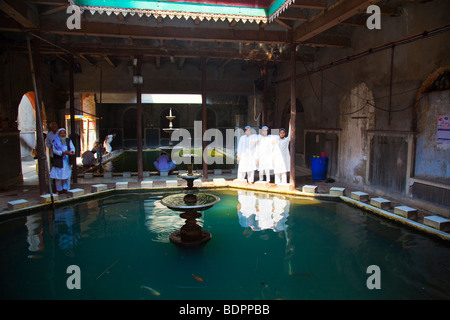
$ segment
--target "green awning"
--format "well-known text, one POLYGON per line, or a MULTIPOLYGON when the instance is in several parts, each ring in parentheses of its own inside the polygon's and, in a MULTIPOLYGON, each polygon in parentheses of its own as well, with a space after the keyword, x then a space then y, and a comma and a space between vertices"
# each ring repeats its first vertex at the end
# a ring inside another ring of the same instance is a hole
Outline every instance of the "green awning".
POLYGON ((249 0, 233 1, 193 0, 176 1, 172 0, 161 1, 151 0, 68 0, 71 4, 79 6, 82 11, 87 10, 92 14, 96 13, 109 15, 113 13, 117 15, 121 13, 125 16, 128 14, 133 15, 137 14, 140 17, 144 15, 148 16, 161 17, 178 18, 206 20, 237 21, 263 23, 270 22, 296 0, 276 0, 270 5, 264 5, 264 0, 254 1, 249 0))

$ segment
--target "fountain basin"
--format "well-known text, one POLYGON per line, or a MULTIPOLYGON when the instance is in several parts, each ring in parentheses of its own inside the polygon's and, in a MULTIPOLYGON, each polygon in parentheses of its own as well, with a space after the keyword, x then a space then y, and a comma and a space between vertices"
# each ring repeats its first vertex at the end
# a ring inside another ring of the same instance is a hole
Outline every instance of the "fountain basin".
POLYGON ((202 211, 210 208, 220 201, 220 198, 212 194, 202 193, 196 193, 197 198, 197 202, 185 202, 184 198, 186 194, 180 193, 181 194, 176 194, 165 197, 160 202, 165 206, 173 210, 178 211, 182 211, 195 210, 202 211))

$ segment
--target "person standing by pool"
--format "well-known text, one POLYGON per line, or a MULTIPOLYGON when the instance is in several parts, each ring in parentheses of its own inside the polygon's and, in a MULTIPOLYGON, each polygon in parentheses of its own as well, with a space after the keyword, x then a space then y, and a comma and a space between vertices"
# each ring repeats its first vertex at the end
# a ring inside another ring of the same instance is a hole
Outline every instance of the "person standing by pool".
POLYGON ((116 135, 116 133, 112 133, 112 134, 106 136, 104 141, 105 155, 106 156, 111 154, 112 148, 110 144, 115 137, 116 135))
POLYGON ((275 184, 281 184, 279 183, 286 184, 287 182, 287 174, 290 170, 290 159, 289 146, 290 138, 289 134, 291 130, 290 123, 289 121, 289 132, 286 138, 286 131, 283 127, 279 131, 279 136, 275 137, 275 139, 274 164, 275 184))
POLYGON ((66 131, 64 128, 60 128, 57 132, 58 135, 53 139, 52 149, 53 151, 53 167, 50 173, 50 178, 55 179, 57 194, 63 193, 70 189, 71 167, 69 159, 69 156, 75 155, 75 148, 71 140, 66 137, 66 131))
POLYGON ((257 162, 259 174, 259 180, 262 181, 264 180, 264 174, 266 177, 266 182, 270 182, 270 173, 273 168, 273 158, 275 141, 272 136, 268 135, 268 126, 263 126, 261 130, 261 134, 259 136, 259 143, 257 151, 257 162))
POLYGON ((245 135, 241 136, 238 143, 237 153, 238 167, 238 179, 245 179, 247 176, 247 181, 252 184, 254 181, 254 172, 256 169, 255 148, 257 140, 255 134, 251 134, 251 127, 246 125, 245 130, 245 135))
POLYGON ((53 166, 53 155, 52 146, 54 138, 57 136, 58 126, 58 124, 54 121, 53 121, 49 123, 49 130, 46 136, 45 143, 48 149, 49 155, 49 164, 50 164, 49 168, 51 169, 53 166))

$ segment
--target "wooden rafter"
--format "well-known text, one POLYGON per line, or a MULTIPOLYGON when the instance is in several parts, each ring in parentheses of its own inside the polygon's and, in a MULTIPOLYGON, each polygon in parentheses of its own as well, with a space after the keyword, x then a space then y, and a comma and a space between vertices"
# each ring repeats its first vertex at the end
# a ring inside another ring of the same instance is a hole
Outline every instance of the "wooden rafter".
POLYGON ((303 42, 317 35, 350 18, 360 12, 365 12, 368 6, 376 3, 381 0, 349 0, 341 2, 332 8, 326 11, 315 19, 300 25, 294 31, 294 42, 303 42))
POLYGON ((4 11, 5 13, 17 22, 24 28, 34 29, 38 27, 39 19, 36 12, 33 11, 24 1, 20 0, 0 0, 0 10, 4 11))

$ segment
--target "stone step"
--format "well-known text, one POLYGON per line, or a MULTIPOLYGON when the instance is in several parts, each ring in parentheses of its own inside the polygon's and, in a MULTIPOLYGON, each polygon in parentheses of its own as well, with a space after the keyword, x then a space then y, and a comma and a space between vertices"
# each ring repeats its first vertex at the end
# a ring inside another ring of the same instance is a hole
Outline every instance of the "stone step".
POLYGON ((103 191, 108 189, 106 188, 108 188, 106 184, 95 184, 97 185, 92 185, 91 188, 91 192, 93 193, 103 191))
POLYGON ((202 181, 201 179, 198 179, 194 180, 193 186, 196 187, 201 187, 202 185, 202 181))
MULTIPOLYGON (((41 203, 51 203, 51 195, 49 194, 43 194, 45 195, 41 195, 40 198, 41 203)), ((54 201, 58 201, 59 197, 58 194, 53 194, 53 199, 54 201)))
POLYGON ((152 188, 153 186, 153 181, 142 181, 140 185, 142 189, 143 188, 152 188))
POLYGON ((123 172, 122 176, 124 177, 122 178, 131 178, 131 172, 123 172))
POLYGON ((223 178, 213 178, 213 184, 216 186, 225 186, 226 184, 226 180, 223 178))
POLYGON ((442 217, 440 216, 426 216, 428 217, 424 217, 423 221, 424 225, 443 231, 447 232, 450 231, 450 220, 442 217))
POLYGON ((384 210, 388 210, 391 209, 391 201, 387 200, 388 199, 381 198, 377 197, 379 198, 372 198, 370 201, 370 205, 371 205, 384 210))
POLYGON ((365 202, 369 200, 369 195, 367 193, 359 191, 353 191, 355 192, 351 192, 351 198, 358 201, 365 202))
POLYGON ((128 182, 116 182, 115 187, 115 189, 128 189, 128 182))
POLYGON ((334 187, 330 188, 330 195, 335 196, 344 196, 345 190, 345 188, 337 187, 334 187))
POLYGON ((314 185, 304 185, 302 188, 302 192, 309 193, 317 193, 317 191, 318 187, 314 185))
POLYGON ((71 198, 80 196, 84 195, 84 189, 78 188, 74 189, 72 189, 67 191, 68 195, 68 197, 72 197, 71 198))
POLYGON ((18 199, 20 200, 16 200, 10 201, 8 203, 8 209, 11 210, 16 210, 28 207, 30 204, 28 200, 22 199, 18 199))
POLYGON ((417 210, 413 208, 406 206, 398 206, 394 208, 394 214, 396 214, 404 217, 408 219, 416 219, 417 217, 417 210))
POLYGON ((290 183, 281 183, 276 185, 276 190, 278 190, 282 192, 288 192, 293 190, 293 189, 290 183))
POLYGON ((166 186, 169 187, 177 187, 178 185, 178 180, 166 180, 166 186))

